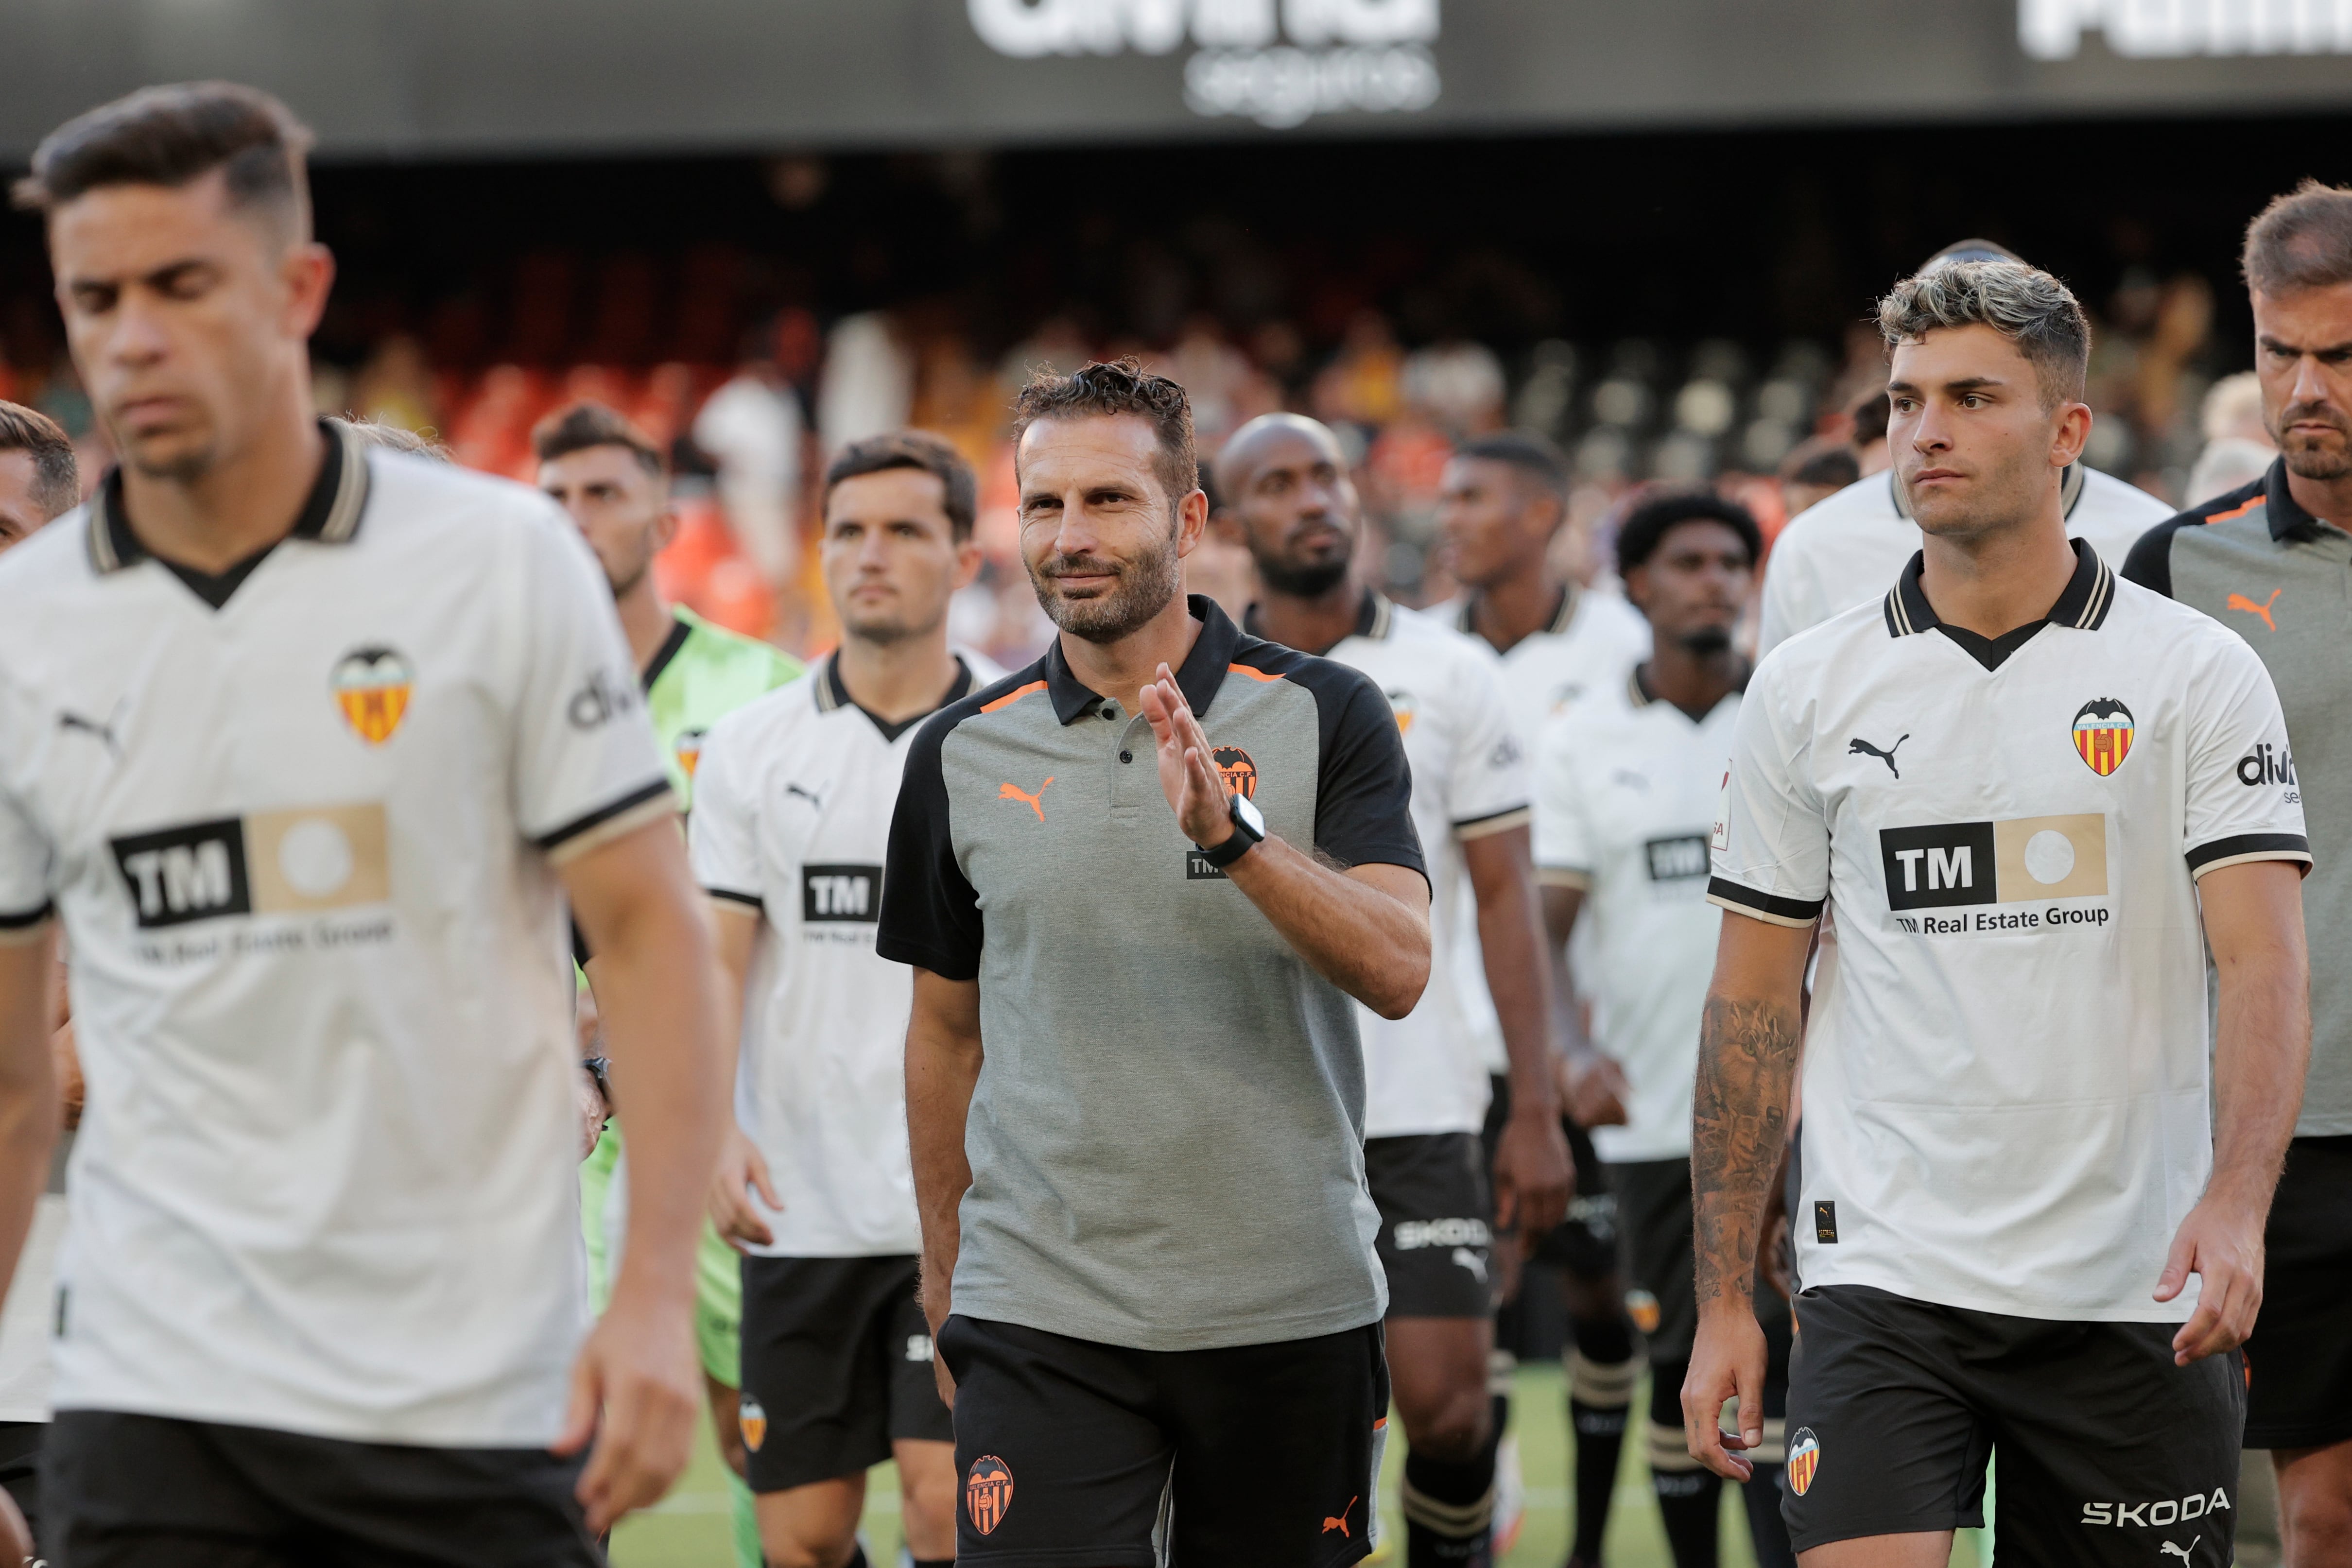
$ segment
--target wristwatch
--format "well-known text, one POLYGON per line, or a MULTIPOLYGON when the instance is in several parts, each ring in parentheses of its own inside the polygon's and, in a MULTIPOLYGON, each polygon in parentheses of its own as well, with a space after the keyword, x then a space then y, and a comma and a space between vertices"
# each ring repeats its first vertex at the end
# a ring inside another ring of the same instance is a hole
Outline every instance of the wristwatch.
POLYGON ((1215 848, 1197 848, 1209 867, 1221 870, 1235 862, 1267 835, 1264 816, 1248 798, 1237 792, 1228 796, 1228 817, 1234 831, 1215 848))

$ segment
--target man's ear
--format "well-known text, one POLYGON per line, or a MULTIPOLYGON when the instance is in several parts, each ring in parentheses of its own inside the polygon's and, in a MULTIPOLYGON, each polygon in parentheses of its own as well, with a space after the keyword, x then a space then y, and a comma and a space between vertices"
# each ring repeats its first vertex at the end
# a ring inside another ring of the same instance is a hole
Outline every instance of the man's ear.
POLYGON ((1178 552, 1180 559, 1190 555, 1199 545, 1206 535, 1209 522, 1209 504, 1205 492, 1196 487, 1180 500, 1178 517, 1178 552))
POLYGON ((1649 585, 1648 575, 1648 562, 1644 562, 1632 568, 1624 575, 1622 584, 1626 599, 1646 616, 1647 612, 1646 601, 1649 585))
POLYGON ((976 580, 983 564, 984 553, 975 537, 968 535, 955 545, 957 565, 954 579, 955 589, 959 591, 971 586, 976 580))
POLYGON ((681 526, 681 516, 674 504, 666 502, 660 515, 654 525, 653 535, 655 553, 658 554, 675 540, 681 526))
POLYGON ((2052 466, 2063 468, 2078 461, 2086 446, 2095 414, 2087 403, 2072 402, 2063 407, 2059 413, 2052 450, 2052 466))

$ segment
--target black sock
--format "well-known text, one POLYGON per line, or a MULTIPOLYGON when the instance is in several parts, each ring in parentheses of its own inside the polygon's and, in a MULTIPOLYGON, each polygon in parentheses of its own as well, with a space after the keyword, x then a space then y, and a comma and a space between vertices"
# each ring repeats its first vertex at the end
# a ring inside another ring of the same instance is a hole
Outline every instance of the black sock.
POLYGON ((1652 1480, 1675 1568, 1717 1568, 1722 1479, 1690 1456, 1680 1406, 1680 1391, 1687 1373, 1687 1363, 1653 1361, 1647 1437, 1652 1480))
POLYGON ((1575 1534, 1570 1561, 1580 1564, 1599 1564, 1616 1482, 1629 1408, 1638 1369, 1634 1360, 1633 1327, 1628 1320, 1574 1321, 1575 1345, 1567 1360, 1570 1420, 1574 1437, 1573 1481, 1576 1503, 1575 1534))
POLYGON ((1468 1461, 1446 1462, 1408 1450, 1400 1500, 1406 1521, 1406 1568, 1491 1568, 1491 1532, 1498 1436, 1492 1432, 1477 1455, 1468 1461))
POLYGON ((1759 1568, 1796 1568, 1796 1559, 1781 1511, 1783 1465, 1755 1462, 1752 1477, 1741 1486, 1759 1568))

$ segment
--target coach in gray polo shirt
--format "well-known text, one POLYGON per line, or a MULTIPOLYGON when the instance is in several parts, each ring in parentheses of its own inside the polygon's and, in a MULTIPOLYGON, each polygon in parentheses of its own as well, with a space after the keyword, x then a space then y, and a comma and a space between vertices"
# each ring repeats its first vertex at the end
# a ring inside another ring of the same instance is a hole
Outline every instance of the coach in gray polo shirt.
POLYGON ((1150 1568, 1161 1541, 1184 1563, 1284 1568, 1355 1563, 1369 1551, 1387 1387, 1378 1325, 1386 1306, 1362 1166, 1363 1071, 1349 997, 1391 1018, 1411 1010, 1428 977, 1427 891, 1398 725, 1379 688, 1357 672, 1243 634, 1207 598, 1183 596, 1181 564, 1206 527, 1187 404, 1176 384, 1122 361, 1032 382, 1015 406, 1023 549, 1042 604, 1062 630, 1041 661, 931 718, 914 742, 890 839, 878 950, 917 968, 907 1093, 929 1314, 954 1401, 961 1496, 957 1561, 966 1568, 1150 1568))
POLYGON ((2352 1554, 2352 971, 2340 959, 2352 928, 2352 610, 2345 586, 2352 578, 2352 191, 2311 184, 2275 201, 2250 225, 2242 263, 2251 291, 2264 422, 2282 454, 2264 476, 2158 526, 2128 553, 2124 577, 2203 610, 2248 641, 2270 672, 2284 714, 2290 753, 2261 748, 2237 761, 2237 779, 2250 789, 2283 785, 2299 792, 2315 862, 2302 892, 2311 953, 2311 1059, 2300 1113, 2267 1223, 2261 1314, 2244 1348, 2249 1375, 2244 1447, 2271 1450, 2277 1469, 2286 1568, 2344 1563, 2352 1554))

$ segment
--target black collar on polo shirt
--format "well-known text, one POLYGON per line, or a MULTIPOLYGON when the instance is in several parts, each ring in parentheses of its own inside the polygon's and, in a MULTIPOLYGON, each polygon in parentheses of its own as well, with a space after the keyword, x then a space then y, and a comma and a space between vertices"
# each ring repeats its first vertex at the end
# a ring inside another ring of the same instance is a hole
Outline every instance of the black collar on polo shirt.
POLYGON ((2273 540, 2282 543, 2290 538, 2307 540, 2321 538, 2326 527, 2294 501, 2290 489, 2284 456, 2275 459, 2265 476, 2263 496, 2266 522, 2273 540))
MULTIPOLYGON (((1349 634, 1376 641, 1385 640, 1392 628, 1395 605, 1384 596, 1366 588, 1360 601, 1355 626, 1349 634)), ((1255 602, 1245 610, 1242 628, 1247 634, 1263 639, 1266 637, 1259 607, 1255 602)), ((1319 657, 1328 655, 1335 643, 1318 650, 1302 650, 1319 657)))
MULTIPOLYGON (((1175 677, 1178 686, 1196 717, 1204 717, 1223 681, 1243 634, 1213 599, 1194 593, 1186 597, 1190 614, 1202 625, 1175 677)), ((1044 660, 1047 690, 1058 720, 1066 726, 1094 712, 1105 699, 1078 680, 1068 666, 1058 633, 1049 645, 1044 660)), ((1122 711, 1133 711, 1134 698, 1131 694, 1119 700, 1122 711)))
MULTIPOLYGON (((215 575, 150 553, 134 534, 124 509, 122 476, 119 465, 107 472, 89 507, 87 543, 94 569, 105 575, 154 558, 214 609, 218 611, 280 541, 274 541, 215 575)), ((369 470, 361 439, 340 422, 321 418, 318 423, 326 440, 319 473, 288 536, 331 545, 350 542, 359 528, 369 489, 369 470)))
POLYGON ((2101 627, 2113 602, 2113 575, 2089 545, 2079 538, 2069 540, 2076 558, 2076 568, 2055 603, 2044 616, 1992 638, 1943 622, 1931 607, 1920 586, 1925 551, 1916 553, 1882 605, 1890 636, 1899 637, 1934 630, 1943 632, 1990 672, 2048 624, 2088 631, 2101 627))

